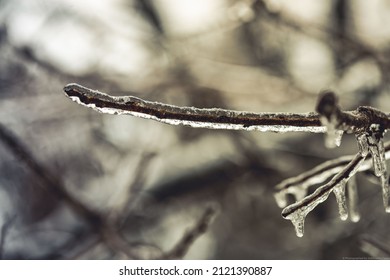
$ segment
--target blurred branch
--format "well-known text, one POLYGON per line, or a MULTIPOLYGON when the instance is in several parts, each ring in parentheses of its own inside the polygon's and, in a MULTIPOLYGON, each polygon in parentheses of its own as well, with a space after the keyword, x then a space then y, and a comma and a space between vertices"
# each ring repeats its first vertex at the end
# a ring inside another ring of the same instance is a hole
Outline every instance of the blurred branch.
POLYGON ((184 235, 180 241, 176 244, 172 250, 162 256, 161 259, 181 259, 185 256, 189 249, 196 240, 199 237, 206 232, 216 211, 213 207, 208 207, 194 227, 186 233, 184 235))
POLYGON ((8 234, 9 230, 16 219, 16 215, 14 215, 14 216, 6 218, 6 219, 5 223, 1 226, 0 235, 0 260, 3 259, 4 253, 4 246, 7 234, 8 234))
MULTIPOLYGON (((99 237, 88 247, 93 246, 97 242, 102 241, 108 245, 114 252, 123 254, 127 259, 137 259, 138 255, 134 253, 132 247, 120 234, 119 227, 117 218, 111 221, 90 209, 81 202, 71 196, 62 184, 60 180, 36 160, 24 145, 14 134, 0 124, 0 141, 22 162, 33 172, 42 183, 43 187, 65 201, 71 208, 83 218, 95 229, 91 234, 98 233, 99 237)), ((166 255, 172 258, 185 253, 196 238, 206 230, 211 217, 215 212, 212 208, 208 208, 195 228, 185 235, 178 245, 172 252, 166 255)), ((11 218, 2 228, 0 240, 0 254, 7 230, 11 224, 12 220, 11 218)), ((144 157, 140 168, 147 164, 153 154, 144 157)), ((139 172, 140 176, 135 179, 133 187, 141 180, 143 173, 139 172)), ((131 190, 137 192, 137 188, 131 190)))
POLYGON ((42 184, 44 188, 66 202, 72 209, 92 225, 100 225, 102 221, 101 217, 82 203, 75 199, 66 189, 59 178, 53 174, 36 159, 24 144, 20 141, 18 137, 1 124, 0 125, 0 142, 19 160, 28 167, 42 184))
POLYGON ((0 140, 12 153, 12 154, 28 167, 41 182, 43 187, 48 191, 66 202, 67 205, 78 214, 95 230, 91 231, 94 235, 96 230, 102 240, 106 242, 117 251, 124 253, 128 258, 134 258, 134 257, 128 248, 128 246, 124 246, 125 242, 114 229, 115 227, 110 226, 103 217, 72 196, 67 190, 59 178, 53 174, 37 160, 23 143, 10 131, 2 125, 0 123, 0 140))
POLYGON ((362 236, 360 240, 360 244, 361 250, 365 252, 371 256, 371 257, 379 259, 389 259, 390 257, 390 247, 384 242, 374 237, 370 236, 362 236))

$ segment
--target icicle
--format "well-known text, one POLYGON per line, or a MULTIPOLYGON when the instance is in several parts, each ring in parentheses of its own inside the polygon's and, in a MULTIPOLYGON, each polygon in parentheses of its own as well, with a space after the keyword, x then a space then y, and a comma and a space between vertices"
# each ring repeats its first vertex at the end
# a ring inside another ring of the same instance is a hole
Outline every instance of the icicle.
POLYGON ((365 157, 366 156, 367 156, 369 151, 369 147, 368 143, 367 134, 365 133, 361 133, 363 134, 356 135, 356 137, 360 154, 365 157))
POLYGON ((383 203, 385 208, 385 212, 390 213, 390 203, 389 205, 390 194, 389 177, 387 172, 384 172, 384 173, 381 177, 382 192, 383 198, 383 203))
POLYGON ((299 210, 293 213, 294 214, 289 215, 287 219, 291 220, 291 221, 294 226, 297 237, 303 237, 304 233, 304 223, 307 213, 301 210, 299 210))
POLYGON ((375 175, 379 177, 383 175, 386 171, 385 150, 383 140, 383 132, 381 133, 378 125, 371 125, 370 129, 372 132, 372 134, 367 136, 369 150, 372 156, 375 175))
POLYGON ((355 177, 351 177, 347 184, 348 194, 348 198, 349 210, 350 220, 353 222, 357 222, 360 220, 360 216, 357 205, 358 199, 358 195, 356 181, 355 177))
MULTIPOLYGON (((286 219, 291 220, 291 221, 295 228, 296 234, 298 237, 302 237, 304 233, 304 221, 308 213, 309 213, 319 204, 325 201, 328 197, 331 191, 331 190, 325 192, 319 197, 314 200, 309 201, 305 206, 301 206, 297 209, 295 209, 297 205, 297 204, 301 204, 304 200, 308 198, 308 197, 305 198, 301 201, 299 201, 283 209, 282 214, 282 216, 286 219), (286 216, 286 213, 290 213, 288 214, 286 216)), ((318 188, 317 191, 312 194, 316 194, 319 190, 318 188)))
POLYGON ((333 192, 335 195, 339 209, 340 219, 344 221, 348 218, 347 206, 346 202, 345 189, 346 181, 341 181, 340 183, 333 188, 333 192))
POLYGON ((335 135, 333 141, 334 139, 334 143, 338 148, 341 144, 341 142, 344 131, 341 130, 337 130, 335 133, 335 135))
POLYGON ((321 122, 326 128, 325 144, 327 148, 335 148, 336 146, 340 146, 343 133, 343 131, 341 130, 336 129, 337 125, 337 120, 336 118, 332 116, 329 121, 326 117, 321 117, 321 122))

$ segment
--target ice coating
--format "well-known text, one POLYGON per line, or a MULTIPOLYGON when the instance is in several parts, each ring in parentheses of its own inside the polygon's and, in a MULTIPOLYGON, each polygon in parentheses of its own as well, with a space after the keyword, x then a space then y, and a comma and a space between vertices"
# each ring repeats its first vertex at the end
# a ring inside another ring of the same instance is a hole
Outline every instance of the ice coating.
POLYGON ((374 172, 376 176, 380 178, 382 188, 383 202, 386 212, 390 214, 390 208, 389 201, 390 195, 389 182, 389 178, 387 170, 386 157, 386 151, 385 146, 383 140, 383 136, 384 132, 378 124, 374 124, 370 126, 370 132, 367 136, 368 149, 372 157, 374 172))
MULTIPOLYGON (((284 208, 282 212, 282 216, 286 219, 291 220, 295 228, 298 237, 302 237, 304 230, 304 221, 308 213, 314 209, 317 205, 325 201, 328 197, 330 193, 341 184, 346 184, 351 177, 355 175, 364 161, 366 157, 361 156, 359 152, 347 165, 326 184, 316 189, 316 191, 299 201, 284 208)), ((345 217, 344 210, 340 211, 342 219, 345 217)), ((345 200, 345 194, 340 199, 341 203, 346 203, 341 201, 345 200)), ((345 207, 341 207, 342 209, 345 207)))
POLYGON ((373 136, 369 136, 367 137, 368 141, 369 149, 371 156, 372 154, 373 165, 374 171, 376 176, 380 177, 381 176, 386 172, 387 166, 386 168, 385 154, 385 150, 383 141, 380 137, 380 140, 373 136))
POLYGON ((312 169, 300 174, 300 175, 284 180, 275 187, 276 191, 274 195, 277 203, 280 208, 285 207, 287 203, 286 196, 290 194, 294 195, 296 200, 301 200, 307 193, 309 187, 315 184, 321 183, 335 174, 342 170, 342 168, 350 162, 353 158, 353 156, 344 156, 337 159, 328 161, 321 164, 312 169))
POLYGON ((346 183, 345 181, 341 181, 340 183, 336 185, 333 189, 333 192, 335 195, 339 210, 340 219, 344 221, 347 220, 348 217, 348 213, 346 201, 345 188, 346 183))
POLYGON ((216 108, 210 109, 202 109, 191 107, 181 107, 155 102, 146 101, 132 96, 126 96, 116 97, 97 91, 86 88, 77 84, 69 84, 64 89, 65 93, 69 98, 77 103, 95 110, 102 113, 113 114, 124 114, 157 121, 173 125, 182 125, 200 128, 236 130, 245 130, 250 131, 255 130, 265 132, 303 132, 324 133, 326 129, 319 120, 318 114, 314 113, 293 114, 291 113, 255 113, 220 109, 216 108))
POLYGON ((360 216, 357 203, 358 203, 358 194, 357 189, 356 178, 355 177, 351 177, 347 184, 348 201, 349 207, 349 212, 350 220, 353 222, 357 222, 360 220, 360 216))
POLYGON ((356 136, 356 137, 360 154, 363 156, 366 156, 369 152, 369 146, 368 142, 367 135, 366 133, 362 133, 357 135, 356 136))
MULTIPOLYGON (((307 195, 306 194, 310 186, 324 182, 327 179, 341 171, 354 157, 352 156, 344 156, 337 159, 330 160, 323 163, 317 166, 312 169, 302 173, 297 176, 286 179, 279 183, 275 188, 276 192, 275 192, 274 196, 279 207, 283 208, 287 205, 287 201, 286 197, 289 193, 295 196, 296 200, 301 200, 298 197, 298 193, 307 195)), ((367 155, 366 159, 364 161, 359 167, 359 171, 363 171, 372 168, 372 159, 371 155, 364 153, 360 153, 362 156, 367 155)), ((386 142, 385 147, 385 158, 386 160, 390 158, 390 142, 386 142)), ((365 134, 364 136, 366 140, 367 139, 365 134)), ((367 151, 368 149, 368 143, 367 145, 367 151)))

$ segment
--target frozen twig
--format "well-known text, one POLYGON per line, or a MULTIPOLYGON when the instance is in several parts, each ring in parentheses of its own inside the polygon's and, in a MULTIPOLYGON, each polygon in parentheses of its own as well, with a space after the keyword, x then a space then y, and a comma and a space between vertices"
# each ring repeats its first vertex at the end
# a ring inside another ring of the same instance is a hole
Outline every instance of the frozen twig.
POLYGON ((321 123, 326 127, 327 136, 326 143, 327 147, 334 147, 335 145, 339 146, 342 134, 343 133, 354 133, 358 135, 365 133, 372 129, 372 125, 377 125, 379 128, 379 133, 383 133, 385 130, 390 128, 390 119, 388 115, 374 108, 366 106, 360 106, 354 111, 342 111, 339 106, 337 96, 331 91, 325 91, 320 94, 316 108, 316 110, 319 114, 321 123))
POLYGON ((82 105, 93 109, 99 112, 111 114, 125 114, 143 118, 156 120, 165 123, 176 125, 185 125, 193 127, 200 127, 214 129, 249 130, 253 130, 277 132, 288 132, 297 131, 323 133, 329 130, 330 125, 324 124, 324 119, 331 123, 332 128, 350 133, 357 133, 365 130, 371 123, 380 123, 386 129, 390 129, 390 121, 386 114, 369 107, 359 107, 357 111, 344 112, 339 109, 335 100, 330 100, 336 96, 329 91, 322 95, 317 106, 318 113, 304 113, 300 114, 288 113, 255 113, 220 109, 216 108, 210 109, 202 109, 191 107, 181 107, 161 103, 146 101, 136 97, 130 96, 124 96, 116 97, 72 83, 64 87, 65 94, 72 100, 82 105))
MULTIPOLYGON (((277 202, 280 207, 285 207, 287 204, 287 194, 294 194, 297 201, 282 210, 283 217, 292 221, 295 227, 298 236, 303 236, 304 220, 307 214, 315 208, 320 203, 326 200, 332 190, 336 196, 339 207, 340 217, 344 221, 348 216, 346 202, 345 187, 347 182, 350 219, 356 223, 360 218, 357 207, 357 193, 356 184, 352 179, 352 182, 348 182, 356 172, 365 171, 375 165, 372 154, 362 153, 360 152, 354 156, 345 156, 334 160, 328 161, 314 168, 295 177, 287 179, 277 185, 275 196, 277 202), (316 184, 321 183, 333 176, 332 180, 318 188, 312 194, 305 196, 309 187, 316 184)), ((379 176, 382 184, 383 201, 386 211, 389 212, 389 199, 390 193, 387 172, 385 172, 379 176)), ((384 153, 383 160, 390 158, 390 142, 384 143, 384 153)))
MULTIPOLYGON (((286 179, 279 183, 275 188, 275 197, 280 208, 281 207, 285 207, 287 203, 287 194, 293 194, 297 200, 302 199, 306 194, 308 188, 316 184, 322 183, 329 178, 342 170, 355 156, 344 156, 339 158, 327 161, 307 171, 302 173, 297 176, 286 179), (303 192, 303 196, 301 195, 303 192)), ((364 163, 360 165, 358 172, 365 171, 372 167, 372 157, 369 153, 365 159, 364 163)), ((386 159, 390 159, 390 142, 386 142, 384 145, 386 154, 385 152, 386 159)))
POLYGON ((214 129, 251 130, 269 131, 276 132, 298 131, 317 132, 325 132, 325 128, 321 125, 318 114, 314 113, 302 114, 276 113, 253 113, 229 110, 217 109, 200 109, 192 107, 181 107, 154 102, 146 101, 136 97, 130 96, 126 96, 116 97, 75 84, 69 84, 64 89, 66 95, 74 101, 80 104, 91 108, 102 113, 117 114, 126 114, 143 118, 156 120, 165 123, 176 125, 180 124, 195 127, 200 127, 214 129))
POLYGON ((356 173, 360 166, 364 161, 365 157, 358 153, 341 171, 333 177, 331 181, 317 189, 315 192, 307 196, 301 200, 283 209, 282 216, 286 219, 291 220, 295 227, 297 236, 302 237, 304 229, 304 220, 307 214, 315 208, 319 204, 325 201, 331 192, 336 188, 341 186, 343 187, 352 176, 356 173))

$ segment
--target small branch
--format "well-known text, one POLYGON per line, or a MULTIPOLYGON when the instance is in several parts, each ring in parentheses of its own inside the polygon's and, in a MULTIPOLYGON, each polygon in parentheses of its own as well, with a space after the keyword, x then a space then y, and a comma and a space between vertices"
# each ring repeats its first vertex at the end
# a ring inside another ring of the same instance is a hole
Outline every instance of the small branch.
POLYGON ((390 128, 390 122, 387 115, 379 111, 369 107, 359 107, 357 111, 344 112, 339 109, 336 101, 329 100, 335 95, 329 92, 321 96, 317 108, 318 113, 304 113, 300 114, 288 113, 254 113, 220 109, 216 108, 210 109, 202 109, 191 107, 180 107, 161 103, 146 101, 136 97, 130 96, 124 96, 116 97, 72 83, 65 86, 64 90, 67 97, 81 105, 91 108, 101 113, 116 114, 125 114, 143 118, 156 120, 167 124, 216 129, 241 130, 253 130, 277 132, 286 132, 299 131, 306 132, 323 133, 327 131, 327 127, 320 118, 324 116, 328 119, 335 117, 337 122, 336 128, 349 133, 365 131, 371 123, 381 124, 385 130, 390 128))
MULTIPOLYGON (((324 181, 331 176, 342 170, 355 156, 344 156, 339 158, 332 160, 327 161, 317 166, 312 169, 302 173, 300 175, 286 179, 279 183, 275 188, 276 192, 285 191, 293 187, 305 185, 309 186, 320 183, 324 181)), ((372 158, 371 154, 368 154, 364 162, 360 167, 358 171, 365 171, 372 167, 372 158)), ((390 141, 385 143, 386 159, 390 158, 390 141)))
POLYGON ((388 259, 390 256, 390 247, 384 242, 374 237, 366 236, 364 236, 360 238, 360 245, 361 249, 372 257, 380 259, 384 258, 388 259))
POLYGON ((91 209, 90 209, 75 198, 68 192, 60 179, 49 171, 45 166, 41 164, 21 141, 10 131, 0 123, 0 142, 2 142, 4 146, 8 148, 11 153, 19 160, 28 167, 28 168, 42 184, 44 188, 66 202, 71 208, 88 222, 92 227, 99 227, 103 222, 101 216, 91 209))
POLYGON ((197 240, 196 239, 206 232, 216 211, 213 207, 208 207, 205 211, 202 216, 197 223, 191 230, 187 232, 171 251, 163 255, 160 259, 180 259, 184 257, 193 243, 197 240))
POLYGON ((147 101, 131 96, 126 96, 116 97, 75 84, 69 84, 64 89, 67 96, 74 101, 82 105, 93 109, 99 112, 111 114, 126 114, 143 118, 156 120, 165 123, 176 125, 180 124, 195 127, 200 127, 214 129, 245 130, 254 130, 278 132, 297 131, 317 132, 318 133, 325 132, 325 129, 321 125, 318 114, 314 113, 302 114, 276 113, 253 113, 219 109, 200 109, 192 107, 181 107, 169 105, 161 103, 147 101))
POLYGON ((323 197, 326 193, 330 193, 333 189, 335 187, 339 184, 344 180, 348 180, 352 176, 353 176, 363 162, 365 158, 359 154, 356 154, 354 158, 349 162, 349 164, 344 167, 342 171, 337 174, 331 181, 319 188, 313 193, 307 196, 303 199, 283 209, 282 214, 284 218, 293 214, 298 211, 304 207, 310 207, 314 202, 318 201, 322 202, 321 197, 323 197))

